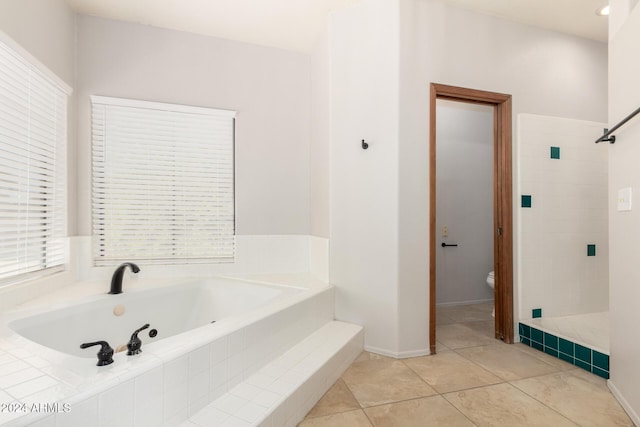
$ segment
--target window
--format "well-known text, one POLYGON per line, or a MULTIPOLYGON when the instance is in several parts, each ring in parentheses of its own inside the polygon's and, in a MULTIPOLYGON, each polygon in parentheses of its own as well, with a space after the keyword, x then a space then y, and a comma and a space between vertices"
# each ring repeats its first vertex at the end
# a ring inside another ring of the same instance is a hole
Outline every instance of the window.
POLYGON ((13 283, 33 276, 35 271, 39 274, 61 270, 66 258, 66 146, 67 98, 70 89, 49 76, 31 57, 20 49, 0 41, 0 280, 0 284, 13 283))
POLYGON ((94 245, 94 258, 96 265, 111 265, 126 260, 135 260, 149 264, 168 264, 233 261, 235 236, 234 190, 234 112, 206 108, 92 96, 92 154, 93 160, 92 207, 94 245))

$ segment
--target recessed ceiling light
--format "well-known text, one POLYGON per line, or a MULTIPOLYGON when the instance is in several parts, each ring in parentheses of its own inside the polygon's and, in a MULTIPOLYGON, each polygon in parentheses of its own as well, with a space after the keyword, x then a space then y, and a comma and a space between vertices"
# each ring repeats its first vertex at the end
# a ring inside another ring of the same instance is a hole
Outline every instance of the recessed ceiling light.
POLYGON ((609 5, 606 5, 596 10, 596 14, 600 16, 608 16, 609 14, 609 5))

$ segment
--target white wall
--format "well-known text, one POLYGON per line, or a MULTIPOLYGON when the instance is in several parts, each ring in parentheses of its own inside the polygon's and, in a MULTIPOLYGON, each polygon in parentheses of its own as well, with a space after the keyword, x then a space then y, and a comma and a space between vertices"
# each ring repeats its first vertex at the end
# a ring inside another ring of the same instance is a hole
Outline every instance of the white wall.
POLYGON ((311 55, 311 129, 309 154, 310 166, 310 235, 329 238, 330 216, 330 106, 331 101, 330 63, 329 29, 327 23, 311 55))
POLYGON ((398 161, 398 13, 397 2, 386 0, 364 0, 359 3, 334 13, 330 21, 330 103, 331 153, 330 176, 331 185, 330 204, 330 280, 336 287, 336 318, 365 326, 365 346, 368 350, 394 355, 398 354, 398 255, 397 251, 398 161), (362 138, 370 144, 366 151, 361 148, 362 138))
MULTIPOLYGON (((74 88, 76 79, 75 68, 76 57, 75 52, 75 26, 76 16, 64 0, 0 0, 0 30, 6 34, 69 86, 74 88)), ((68 101, 68 154, 67 158, 68 172, 68 217, 67 226, 69 235, 74 235, 76 231, 76 210, 77 206, 75 189, 76 175, 76 149, 75 126, 76 98, 74 93, 68 101)))
POLYGON ((518 161, 517 197, 515 211, 518 226, 516 238, 519 256, 519 305, 522 318, 532 318, 532 309, 541 308, 543 316, 560 316, 607 311, 609 307, 608 266, 609 257, 608 226, 608 143, 594 144, 606 125, 602 123, 520 113, 518 117, 517 147, 518 161), (520 195, 531 195, 532 208, 521 208, 520 195), (551 158, 551 146, 560 149, 560 159, 551 158), (596 244, 595 256, 588 256, 587 249, 588 244, 596 244))
POLYGON ((489 300, 493 300, 493 290, 485 283, 488 273, 494 270, 493 245, 493 107, 482 105, 438 100, 436 110, 436 304, 461 304, 489 300), (460 245, 456 247, 441 248, 440 242, 460 245), (445 225, 448 231, 447 238, 441 235, 445 225))
POLYGON ((75 81, 75 14, 64 0, 0 0, 0 29, 11 37, 69 85, 73 88, 75 81))
MULTIPOLYGON (((611 373, 610 386, 636 424, 640 425, 640 368, 640 342, 637 338, 637 326, 640 322, 640 311, 637 306, 640 301, 640 264, 637 257, 640 252, 640 207, 637 202, 640 191, 640 175, 637 170, 640 159, 640 118, 636 118, 616 132, 617 142, 609 147, 609 189, 610 301, 611 335, 610 340, 611 356, 611 373), (630 186, 636 194, 633 210, 629 212, 618 212, 616 208, 617 190, 630 186)), ((617 8, 618 2, 612 2, 612 13, 622 24, 609 43, 609 124, 614 125, 640 106, 640 85, 638 79, 640 75, 640 7, 636 6, 627 17, 628 9, 617 8)))
POLYGON ((89 96, 93 94, 236 110, 236 231, 240 235, 281 234, 309 234, 309 147, 310 125, 310 63, 308 55, 170 30, 80 15, 78 19, 78 62, 77 66, 78 126, 78 169, 79 235, 91 235, 90 182, 90 109, 89 96))
MULTIPOLYGON (((399 257, 400 284, 399 288, 400 348, 422 348, 426 343, 428 303, 428 181, 429 83, 433 82, 512 94, 514 119, 523 112, 598 121, 605 121, 607 100, 606 95, 606 44, 513 23, 499 18, 473 12, 441 0, 400 0, 400 116, 399 177, 399 257)), ((519 284, 515 283, 516 298, 519 284)), ((517 322, 519 313, 513 314, 517 322)))

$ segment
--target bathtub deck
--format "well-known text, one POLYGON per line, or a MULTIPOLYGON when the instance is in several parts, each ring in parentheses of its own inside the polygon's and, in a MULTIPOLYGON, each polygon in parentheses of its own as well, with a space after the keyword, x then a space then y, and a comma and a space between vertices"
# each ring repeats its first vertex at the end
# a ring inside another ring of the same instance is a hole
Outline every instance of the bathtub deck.
POLYGON ((205 407, 182 424, 181 427, 241 425, 295 426, 316 403, 361 352, 363 348, 363 327, 337 321, 332 321, 304 339, 282 355, 205 407))

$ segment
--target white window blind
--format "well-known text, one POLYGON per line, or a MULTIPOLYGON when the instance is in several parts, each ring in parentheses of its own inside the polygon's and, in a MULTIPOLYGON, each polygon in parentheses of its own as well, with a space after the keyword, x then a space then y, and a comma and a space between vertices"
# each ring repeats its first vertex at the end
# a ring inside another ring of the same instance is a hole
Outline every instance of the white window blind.
POLYGON ((21 54, 0 40, 0 279, 0 283, 11 283, 27 277, 35 272, 51 271, 64 264, 66 257, 66 152, 67 92, 30 62, 21 54))
POLYGON ((150 264, 213 262, 233 261, 235 236, 234 192, 234 111, 92 96, 93 182, 92 210, 93 214, 94 258, 96 265, 110 265, 126 260, 136 260, 150 264))

